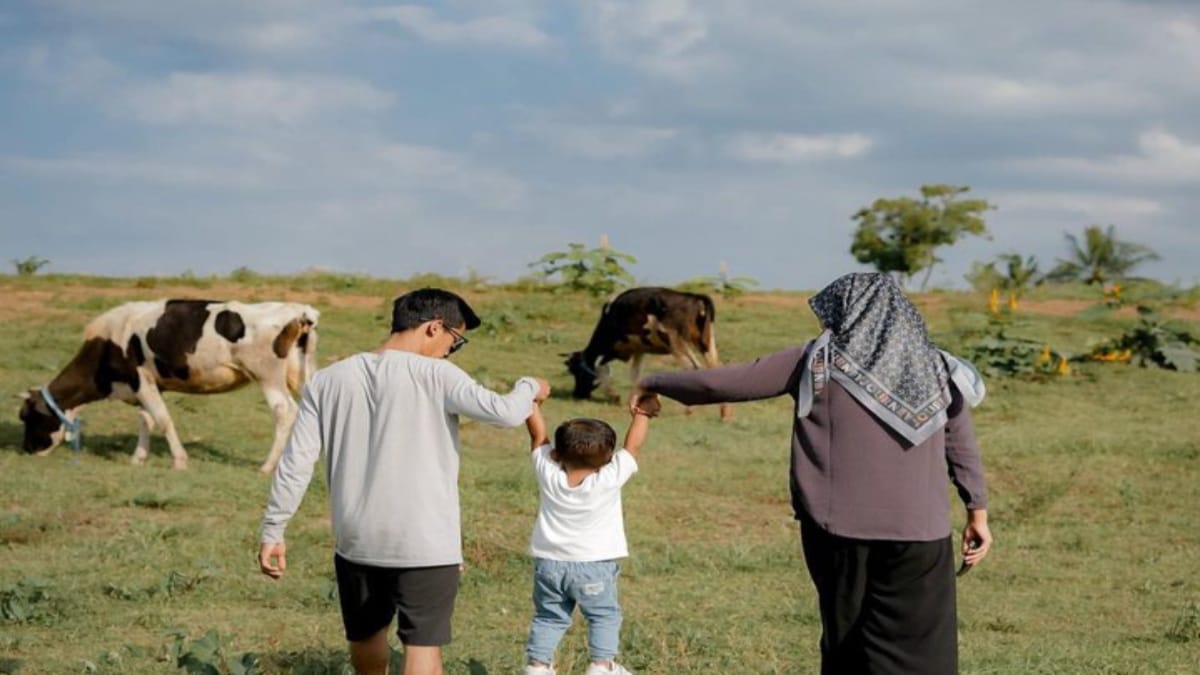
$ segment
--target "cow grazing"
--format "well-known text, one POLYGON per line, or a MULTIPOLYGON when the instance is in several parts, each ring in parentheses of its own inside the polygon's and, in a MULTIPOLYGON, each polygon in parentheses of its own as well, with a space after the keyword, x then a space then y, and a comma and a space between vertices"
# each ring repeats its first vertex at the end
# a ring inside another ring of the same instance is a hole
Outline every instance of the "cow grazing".
MULTIPOLYGON (((569 354, 566 365, 575 378, 574 397, 580 399, 589 398, 594 389, 603 386, 608 396, 615 398, 607 363, 615 359, 630 362, 632 382, 637 383, 644 354, 670 354, 684 367, 699 368, 719 365, 714 329, 715 309, 712 300, 706 295, 682 292, 660 287, 644 287, 627 290, 603 306, 599 320, 585 349, 569 354)), ((721 405, 721 416, 725 420, 731 416, 731 406, 721 405)))
POLYGON ((162 397, 162 391, 202 394, 220 393, 236 389, 257 380, 275 417, 274 441, 261 471, 272 472, 287 440, 298 408, 293 398, 314 368, 319 312, 308 305, 274 302, 251 304, 197 300, 162 300, 123 304, 95 318, 85 329, 83 345, 73 359, 47 386, 27 393, 19 415, 25 427, 24 451, 46 454, 64 440, 68 428, 75 424, 78 407, 97 400, 115 399, 139 406, 139 435, 131 462, 143 465, 149 453, 149 432, 156 424, 168 441, 175 469, 186 469, 188 459, 162 397))

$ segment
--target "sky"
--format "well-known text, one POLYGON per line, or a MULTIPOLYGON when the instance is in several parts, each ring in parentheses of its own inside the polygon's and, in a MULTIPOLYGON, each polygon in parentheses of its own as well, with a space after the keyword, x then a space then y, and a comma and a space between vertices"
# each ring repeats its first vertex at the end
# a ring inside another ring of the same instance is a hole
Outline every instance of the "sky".
POLYGON ((319 0, 11 0, 0 4, 0 259, 49 258, 47 272, 115 275, 225 274, 242 266, 271 274, 317 269, 399 278, 427 272, 514 280, 544 253, 607 237, 614 249, 637 256, 631 271, 643 283, 674 283, 720 270, 757 279, 764 288, 815 289, 843 272, 865 269, 849 254, 854 212, 880 197, 914 196, 925 183, 962 184, 997 207, 986 215, 991 238, 965 241, 942 251, 933 284, 960 287, 971 262, 1010 252, 1036 256, 1045 270, 1068 251, 1063 235, 1091 224, 1115 225, 1118 237, 1150 246, 1163 257, 1139 271, 1185 285, 1200 281, 1200 13, 1200 3, 1163 0, 1009 0, 754 0, 454 0, 429 4, 319 0))

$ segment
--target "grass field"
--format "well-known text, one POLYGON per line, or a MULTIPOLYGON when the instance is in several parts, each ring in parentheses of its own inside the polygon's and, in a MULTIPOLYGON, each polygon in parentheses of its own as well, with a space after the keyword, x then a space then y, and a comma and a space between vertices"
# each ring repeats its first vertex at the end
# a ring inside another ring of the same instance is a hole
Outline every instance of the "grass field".
MULTIPOLYGON (((129 466, 137 422, 132 408, 103 402, 85 408, 85 452, 76 458, 64 447, 46 458, 23 455, 15 394, 48 381, 74 352, 86 320, 121 301, 169 296, 308 301, 322 310, 320 356, 323 364, 375 345, 384 336, 390 296, 430 279, 401 282, 345 277, 270 279, 247 275, 237 279, 0 278, 0 388, 11 410, 0 418, 0 673, 160 673, 174 670, 165 657, 177 639, 201 653, 207 631, 216 631, 225 655, 256 654, 264 672, 348 673, 332 580, 331 549, 324 484, 317 478, 289 531, 289 570, 277 583, 256 572, 256 536, 269 482, 255 471, 271 441, 271 417, 256 388, 208 398, 168 395, 168 405, 192 459, 190 471, 172 472, 165 442, 157 436, 148 466, 129 466)), ((1200 376, 1098 363, 1047 381, 991 380, 989 399, 975 412, 992 494, 990 512, 997 543, 984 566, 959 580, 961 665, 964 673, 1200 673, 1200 436, 1195 419, 1200 376)), ((715 409, 698 409, 690 417, 672 403, 652 426, 641 473, 626 489, 625 510, 632 555, 623 568, 623 660, 635 673, 815 673, 819 622, 788 505, 789 398, 735 406, 735 420, 722 424, 715 409)), ((462 487, 467 568, 455 618, 456 640, 446 651, 448 673, 519 673, 530 608, 530 564, 524 551, 536 508, 536 489, 527 467, 524 431, 465 425, 462 487)), ((617 404, 573 401, 560 353, 583 347, 599 308, 595 299, 462 282, 460 287, 486 321, 454 360, 485 384, 504 389, 520 374, 544 374, 557 389, 546 409, 550 424, 576 414, 608 418, 622 433, 627 421, 617 404)), ((717 334, 724 362, 743 360, 802 341, 817 330, 802 293, 761 293, 718 302, 717 334)), ((1130 317, 1088 321, 1076 317, 1090 299, 1040 297, 1025 304, 1008 331, 1082 352, 1090 339, 1115 335, 1130 317)), ((974 294, 938 293, 917 297, 938 335, 986 302, 974 294)), ((587 654, 583 631, 575 629, 560 648, 560 673, 582 673, 587 654)), ((1176 312, 1197 329, 1195 306, 1176 312)), ((649 360, 648 369, 672 367, 668 361, 649 360)))

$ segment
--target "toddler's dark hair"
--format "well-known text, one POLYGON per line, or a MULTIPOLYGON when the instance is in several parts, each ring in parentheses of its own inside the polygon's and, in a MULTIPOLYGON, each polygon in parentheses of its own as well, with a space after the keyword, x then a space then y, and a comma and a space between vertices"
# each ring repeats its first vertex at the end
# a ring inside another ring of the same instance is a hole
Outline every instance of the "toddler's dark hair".
POLYGON ((589 468, 596 469, 602 467, 611 461, 615 450, 617 439, 616 433, 611 426, 600 420, 588 418, 576 418, 564 422, 557 427, 554 439, 557 458, 564 467, 573 468, 589 468))

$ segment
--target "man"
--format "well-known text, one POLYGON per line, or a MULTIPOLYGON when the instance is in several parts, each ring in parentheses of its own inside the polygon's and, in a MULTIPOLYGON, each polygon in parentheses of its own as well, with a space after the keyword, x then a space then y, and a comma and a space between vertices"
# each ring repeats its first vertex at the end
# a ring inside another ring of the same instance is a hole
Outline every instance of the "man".
POLYGON ((446 358, 468 342, 462 334, 481 322, 463 298, 441 289, 421 289, 401 296, 394 301, 391 334, 379 348, 350 357, 315 373, 305 388, 289 444, 276 471, 261 532, 260 567, 263 573, 278 579, 286 569, 284 530, 303 497, 322 447, 325 451, 335 547, 335 566, 342 614, 352 662, 359 674, 387 674, 389 655, 387 632, 395 616, 405 653, 405 675, 441 675, 441 646, 451 641, 450 627, 462 560, 458 487, 459 460, 458 415, 501 426, 518 426, 532 413, 534 402, 549 397, 549 385, 541 378, 523 377, 506 396, 487 390, 446 358))

